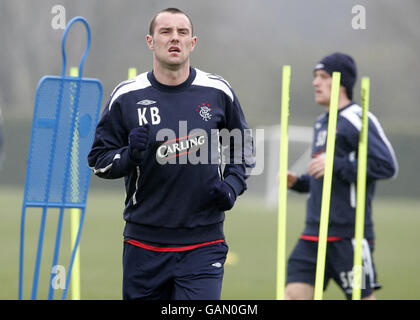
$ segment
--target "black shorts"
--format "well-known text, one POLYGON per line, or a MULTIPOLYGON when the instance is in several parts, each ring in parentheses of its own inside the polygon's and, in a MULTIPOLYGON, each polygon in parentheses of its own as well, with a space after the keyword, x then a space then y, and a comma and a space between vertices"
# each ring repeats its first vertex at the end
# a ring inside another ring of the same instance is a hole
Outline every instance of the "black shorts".
MULTIPOLYGON (((352 290, 354 243, 354 239, 343 239, 341 240, 328 242, 327 249, 325 266, 324 289, 326 289, 330 279, 333 279, 345 293, 347 299, 352 299, 352 290)), ((287 283, 300 282, 315 285, 315 279, 317 259, 318 242, 300 239, 299 240, 289 258, 287 269, 287 283)), ((372 294, 373 291, 382 287, 376 280, 376 273, 372 255, 373 251, 373 243, 364 239, 362 253, 363 266, 362 287, 361 294, 363 298, 372 294)))
POLYGON ((226 259, 228 248, 227 244, 224 242, 203 246, 192 250, 169 252, 160 252, 149 250, 124 242, 123 263, 123 299, 128 300, 133 299, 156 300, 219 300, 221 295, 222 284, 224 272, 224 263, 226 259))

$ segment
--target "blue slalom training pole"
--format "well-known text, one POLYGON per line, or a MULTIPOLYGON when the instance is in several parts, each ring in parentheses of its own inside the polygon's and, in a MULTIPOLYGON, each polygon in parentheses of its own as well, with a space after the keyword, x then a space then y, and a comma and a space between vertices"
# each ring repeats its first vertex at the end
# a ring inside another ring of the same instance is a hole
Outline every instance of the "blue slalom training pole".
MULTIPOLYGON (((87 56, 88 51, 90 47, 91 35, 89 26, 86 20, 80 17, 76 17, 70 21, 64 32, 62 43, 62 49, 63 63, 61 76, 64 78, 66 74, 66 67, 67 63, 66 58, 65 47, 67 35, 71 27, 75 22, 80 21, 85 25, 87 33, 87 45, 81 60, 79 67, 79 73, 78 80, 82 77, 84 62, 87 56)), ((80 94, 80 81, 74 81, 72 90, 74 93, 72 99, 74 99, 74 105, 72 109, 72 122, 71 131, 74 135, 69 135, 69 145, 72 145, 74 139, 76 118, 77 114, 76 109, 76 105, 78 102, 80 94)), ((64 211, 64 207, 61 207, 60 210, 56 238, 52 268, 57 265, 60 246, 63 219, 64 211)), ((62 202, 65 202, 65 198, 67 186, 68 186, 69 174, 64 176, 64 180, 62 192, 62 202)), ((66 168, 69 168, 71 157, 71 147, 68 151, 66 168)), ((48 298, 52 300, 54 292, 52 284, 49 287, 49 294, 48 298)), ((50 285, 53 279, 53 274, 51 275, 50 285)), ((71 266, 68 271, 71 276, 71 266)), ((78 245, 78 242, 75 243, 75 249, 78 245)), ((83 223, 81 221, 80 224, 79 229, 83 223)), ((67 287, 67 283, 66 282, 65 291, 67 287)))

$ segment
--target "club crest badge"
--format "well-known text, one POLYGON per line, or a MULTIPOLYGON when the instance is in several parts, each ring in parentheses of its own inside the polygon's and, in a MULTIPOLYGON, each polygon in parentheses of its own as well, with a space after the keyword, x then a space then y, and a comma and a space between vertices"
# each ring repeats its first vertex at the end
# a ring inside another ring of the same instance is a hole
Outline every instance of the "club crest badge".
POLYGON ((211 119, 212 117, 211 111, 214 109, 209 105, 211 104, 201 103, 203 104, 199 104, 197 108, 195 110, 197 111, 204 121, 207 121, 211 119))

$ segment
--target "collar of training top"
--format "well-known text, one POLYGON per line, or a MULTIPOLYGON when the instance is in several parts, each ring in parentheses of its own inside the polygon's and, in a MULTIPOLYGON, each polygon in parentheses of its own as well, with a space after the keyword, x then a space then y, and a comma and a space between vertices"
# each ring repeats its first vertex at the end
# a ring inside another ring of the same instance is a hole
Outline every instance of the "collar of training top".
POLYGON ((196 71, 194 68, 190 67, 190 73, 186 81, 178 85, 172 86, 163 84, 157 81, 154 75, 153 71, 149 72, 147 75, 148 79, 152 85, 154 87, 160 90, 168 92, 178 92, 183 90, 187 88, 191 85, 194 80, 196 76, 196 71))

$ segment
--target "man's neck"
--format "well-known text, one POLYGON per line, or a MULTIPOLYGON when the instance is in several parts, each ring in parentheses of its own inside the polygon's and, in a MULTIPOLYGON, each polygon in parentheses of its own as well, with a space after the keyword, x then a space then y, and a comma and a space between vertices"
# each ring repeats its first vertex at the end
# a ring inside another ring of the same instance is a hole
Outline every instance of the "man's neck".
POLYGON ((165 67, 160 64, 155 62, 153 65, 154 66, 153 71, 154 76, 157 81, 162 84, 167 85, 173 86, 180 85, 188 79, 190 72, 190 67, 189 63, 185 63, 182 67, 170 69, 172 68, 165 67))
MULTIPOLYGON (((338 110, 339 110, 345 107, 351 103, 351 100, 346 97, 342 97, 340 96, 338 104, 338 110)), ((329 112, 330 105, 328 104, 329 105, 325 105, 326 112, 329 112)))

